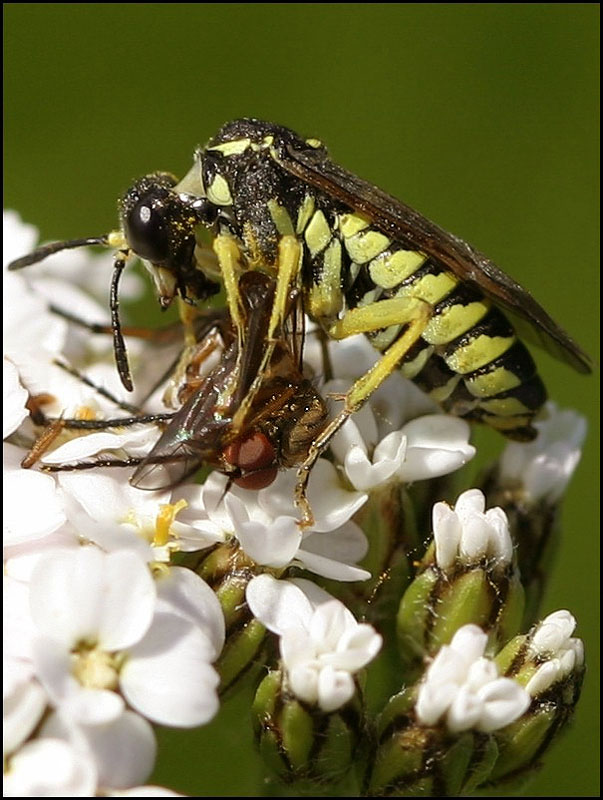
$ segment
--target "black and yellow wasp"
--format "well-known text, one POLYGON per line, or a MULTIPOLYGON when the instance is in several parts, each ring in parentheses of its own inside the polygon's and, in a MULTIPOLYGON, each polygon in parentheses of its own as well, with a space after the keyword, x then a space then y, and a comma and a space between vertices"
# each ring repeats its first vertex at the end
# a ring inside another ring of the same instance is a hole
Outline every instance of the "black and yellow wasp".
POLYGON ((137 255, 152 274, 161 306, 167 307, 176 296, 190 303, 210 297, 222 283, 238 341, 245 342, 246 328, 239 279, 242 272, 259 271, 271 277, 275 284, 263 353, 255 375, 232 417, 233 430, 243 430, 286 321, 293 295, 300 298, 303 309, 335 341, 363 332, 381 355, 374 366, 357 380, 346 395, 343 410, 317 434, 300 469, 297 497, 307 523, 312 517, 304 492, 312 465, 343 422, 364 403, 396 367, 451 413, 490 426, 512 440, 529 441, 537 435, 533 423, 547 397, 532 358, 515 331, 532 333, 551 353, 584 374, 592 369, 589 358, 529 294, 478 251, 387 194, 334 164, 319 139, 304 139, 285 127, 253 119, 241 119, 225 125, 206 147, 196 150, 191 170, 179 181, 167 173, 152 173, 135 182, 120 201, 120 229, 103 236, 46 245, 10 265, 17 270, 62 249, 101 243, 117 250, 110 299, 117 366, 125 386, 132 387, 118 316, 118 280, 128 258, 137 255), (213 235, 213 254, 202 244, 197 232, 204 227, 213 235))

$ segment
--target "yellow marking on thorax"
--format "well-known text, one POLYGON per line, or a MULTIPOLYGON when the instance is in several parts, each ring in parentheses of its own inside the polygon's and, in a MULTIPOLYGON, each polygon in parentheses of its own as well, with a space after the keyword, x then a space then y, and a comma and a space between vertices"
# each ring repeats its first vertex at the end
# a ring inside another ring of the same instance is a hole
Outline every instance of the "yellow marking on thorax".
POLYGON ((226 156, 237 155, 246 151, 251 143, 251 141, 248 137, 243 139, 231 141, 207 148, 207 150, 220 152, 226 156))
POLYGON ((318 210, 313 215, 305 230, 304 236, 310 252, 313 257, 318 254, 321 250, 325 248, 331 238, 332 233, 327 221, 322 211, 318 210))
POLYGON ((442 345, 447 344, 471 329, 484 317, 490 308, 490 303, 483 301, 478 301, 463 305, 458 304, 449 307, 433 317, 422 334, 422 338, 434 345, 442 345))
POLYGON ((225 206, 232 205, 233 201, 227 181, 223 176, 218 174, 207 189, 207 198, 213 203, 220 206, 225 206))
POLYGON ((477 397, 491 397, 500 393, 517 387, 521 384, 521 380, 510 370, 502 366, 491 371, 481 375, 465 379, 465 384, 469 392, 477 397))
POLYGON ((309 306, 308 310, 311 316, 316 319, 327 319, 334 318, 341 310, 343 306, 343 296, 341 290, 341 273, 342 259, 341 244, 338 239, 333 239, 325 251, 323 257, 323 267, 319 283, 312 285, 309 295, 309 306))
POLYGON ((280 235, 293 235, 294 233, 293 224, 290 216, 285 207, 280 205, 276 200, 272 199, 268 201, 268 206, 271 217, 280 235))
POLYGON ((369 265, 369 274, 374 283, 386 289, 393 288, 412 275, 427 259, 427 255, 416 251, 399 250, 392 253, 383 253, 375 258, 369 265))
POLYGON ((306 195, 299 209, 297 218, 296 233, 301 234, 304 230, 310 219, 314 211, 315 205, 315 199, 313 195, 306 195))
POLYGON ((386 236, 378 231, 372 230, 366 231, 362 230, 352 236, 345 239, 345 245, 349 255, 352 260, 360 264, 364 264, 377 256, 387 248, 391 244, 391 240, 386 236))
POLYGON ((446 364, 455 372, 462 374, 474 371, 490 363, 502 355, 512 346, 516 339, 514 335, 508 337, 498 336, 493 337, 486 334, 481 334, 466 345, 456 348, 452 354, 444 357, 446 364))

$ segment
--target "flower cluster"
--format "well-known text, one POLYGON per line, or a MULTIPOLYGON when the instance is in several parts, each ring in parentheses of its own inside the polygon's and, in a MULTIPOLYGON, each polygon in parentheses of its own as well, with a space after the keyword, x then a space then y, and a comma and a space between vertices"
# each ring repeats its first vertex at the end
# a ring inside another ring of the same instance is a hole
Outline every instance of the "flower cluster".
MULTIPOLYGON (((131 466, 148 456, 161 434, 161 425, 136 420, 140 414, 171 414, 174 392, 164 379, 181 348, 180 341, 128 340, 137 393, 126 397, 114 368, 104 300, 107 258, 79 250, 55 256, 26 272, 5 272, 4 421, 5 792, 7 796, 174 795, 169 789, 146 785, 158 755, 154 726, 189 728, 212 723, 226 689, 256 666, 263 671, 253 704, 255 734, 265 763, 282 779, 322 786, 338 781, 355 761, 362 765, 364 790, 375 796, 394 794, 433 767, 432 748, 475 734, 491 737, 490 753, 506 753, 503 735, 528 717, 530 703, 564 682, 578 686, 584 658, 570 612, 557 612, 519 638, 523 601, 515 550, 517 545, 509 507, 487 507, 488 485, 461 493, 453 508, 441 500, 452 495, 448 478, 475 456, 467 422, 443 413, 401 374, 393 374, 340 430, 311 471, 307 493, 314 524, 302 528, 295 502, 296 469, 281 470, 273 483, 255 492, 240 487, 216 470, 201 485, 192 478, 151 492, 130 485, 131 466), (382 652, 393 663, 392 621, 396 617, 401 660, 379 719, 370 714, 371 666, 382 652), (412 751, 418 757, 411 767, 399 754, 412 751), (523 671, 509 671, 521 650, 523 671)), ((584 424, 574 414, 550 409, 540 443, 508 446, 494 480, 530 506, 557 504, 579 459, 584 424)), ((306 373, 336 414, 339 399, 377 357, 362 337, 322 344, 309 330, 304 355, 306 373)), ((36 231, 10 212, 4 216, 5 264, 35 246, 36 231)), ((491 758, 447 793, 466 792, 493 777, 496 757, 491 758)), ((124 282, 125 297, 136 300, 143 286, 135 276, 124 282)))

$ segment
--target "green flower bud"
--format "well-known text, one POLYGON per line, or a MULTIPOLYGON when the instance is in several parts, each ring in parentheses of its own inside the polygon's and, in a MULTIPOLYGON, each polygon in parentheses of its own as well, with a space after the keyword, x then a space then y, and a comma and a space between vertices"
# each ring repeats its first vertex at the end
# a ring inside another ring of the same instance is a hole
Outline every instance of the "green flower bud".
POLYGON ((267 767, 283 781, 289 783, 294 781, 301 784, 321 784, 337 782, 349 771, 354 763, 362 737, 362 723, 361 704, 357 695, 347 704, 333 713, 328 714, 299 700, 288 691, 283 673, 279 670, 273 670, 263 679, 257 690, 252 709, 255 733, 260 753, 267 767))
POLYGON ((560 508, 558 504, 552 505, 545 501, 527 502, 524 493, 520 490, 503 486, 499 483, 498 470, 493 470, 486 476, 483 483, 488 503, 500 506, 506 513, 512 538, 516 546, 518 565, 526 595, 523 625, 530 625, 536 619, 542 600, 561 535, 560 522, 560 508))
POLYGON ((259 655, 266 640, 266 629, 250 612, 245 599, 245 593, 248 582, 256 573, 253 563, 233 541, 217 546, 202 554, 202 559, 196 563, 195 570, 214 590, 220 602, 225 617, 226 633, 225 645, 215 666, 220 674, 221 680, 220 692, 223 693, 254 665, 258 672, 261 667, 259 655))
POLYGON ((417 686, 392 697, 378 720, 378 742, 368 782, 368 796, 455 796, 472 791, 487 779, 497 758, 498 749, 493 736, 469 730, 453 736, 444 726, 430 727, 419 724, 413 709, 416 701, 417 686))
POLYGON ((423 558, 415 578, 401 600, 397 620, 397 629, 405 678, 413 680, 418 677, 424 658, 432 655, 444 644, 450 642, 456 631, 465 624, 473 623, 487 630, 492 648, 506 641, 517 632, 522 618, 524 599, 523 589, 513 562, 513 550, 505 517, 501 509, 491 509, 484 513, 484 497, 477 489, 461 495, 454 510, 442 502, 433 507, 434 541, 423 558))
POLYGON ((339 599, 354 613, 369 622, 376 620, 393 619, 399 598, 410 581, 411 569, 406 553, 416 551, 416 529, 413 506, 408 493, 399 483, 390 482, 370 490, 367 502, 354 516, 354 521, 361 527, 367 538, 369 545, 368 552, 358 565, 368 571, 372 577, 366 581, 352 583, 324 580, 320 581, 321 586, 339 599))
POLYGON ((496 734, 501 754, 492 776, 492 781, 515 780, 536 766, 555 737, 572 717, 580 694, 584 672, 584 654, 581 640, 571 637, 576 622, 568 611, 560 611, 550 615, 537 625, 526 635, 515 637, 501 652, 496 660, 500 669, 523 685, 533 699, 531 705, 521 718, 496 734))

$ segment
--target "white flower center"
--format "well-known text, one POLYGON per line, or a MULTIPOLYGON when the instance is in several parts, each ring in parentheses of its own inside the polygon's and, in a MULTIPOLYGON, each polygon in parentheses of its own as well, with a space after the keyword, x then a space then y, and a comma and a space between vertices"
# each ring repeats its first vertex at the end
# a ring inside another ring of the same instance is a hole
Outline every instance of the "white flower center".
POLYGON ((72 674, 84 688, 116 690, 119 686, 117 663, 114 656, 94 646, 82 645, 72 655, 72 674))

